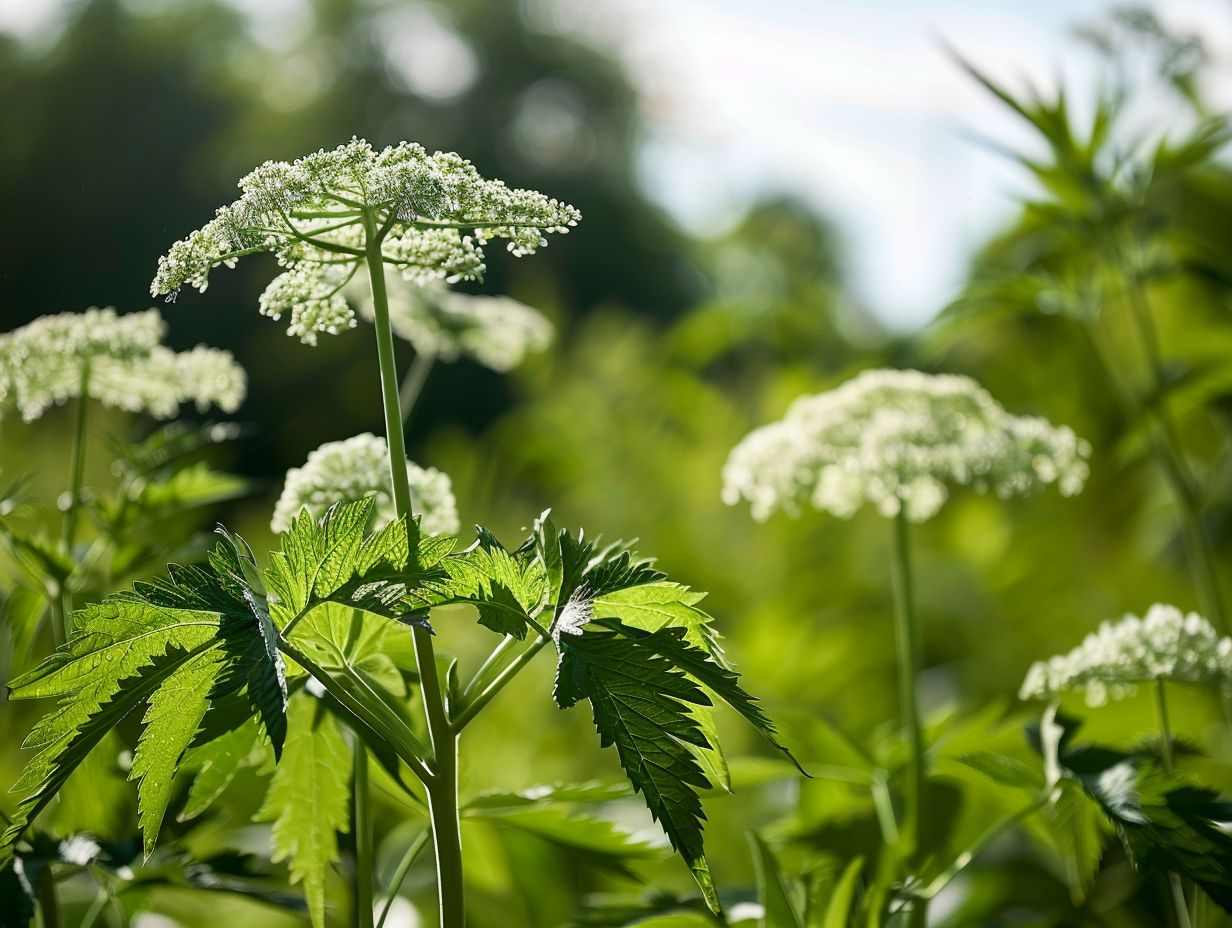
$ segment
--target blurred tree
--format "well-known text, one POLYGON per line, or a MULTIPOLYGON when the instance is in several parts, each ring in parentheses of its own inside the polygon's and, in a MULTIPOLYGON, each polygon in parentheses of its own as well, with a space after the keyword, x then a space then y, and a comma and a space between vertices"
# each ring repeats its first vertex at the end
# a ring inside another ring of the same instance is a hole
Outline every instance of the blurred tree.
MULTIPOLYGON (((410 138, 432 148, 458 151, 512 184, 532 186, 582 206, 586 222, 530 270, 494 254, 485 288, 515 294, 565 320, 606 304, 671 318, 693 302, 699 283, 676 231, 639 191, 633 171, 638 118, 636 97, 615 61, 598 50, 544 26, 521 5, 483 2, 453 4, 324 0, 251 8, 251 17, 215 0, 132 3, 92 0, 71 7, 59 39, 45 51, 10 42, 0 46, 0 107, 6 115, 6 144, 0 154, 0 244, 7 256, 0 277, 0 327, 11 328, 43 313, 110 303, 128 311, 149 304, 146 288, 158 254, 231 197, 231 179, 269 158, 292 158, 360 134, 379 146, 410 138)), ((172 340, 179 345, 203 341, 233 348, 254 377, 246 414, 264 429, 243 468, 273 477, 319 442, 357 430, 351 408, 375 409, 376 373, 355 366, 365 329, 329 340, 313 353, 289 343, 256 312, 262 270, 218 274, 209 294, 171 314, 172 340), (315 393, 313 407, 278 416, 286 390, 315 393)), ((492 419, 508 402, 499 379, 467 364, 434 378, 417 420, 424 431, 442 418, 463 418, 472 427, 492 419)))

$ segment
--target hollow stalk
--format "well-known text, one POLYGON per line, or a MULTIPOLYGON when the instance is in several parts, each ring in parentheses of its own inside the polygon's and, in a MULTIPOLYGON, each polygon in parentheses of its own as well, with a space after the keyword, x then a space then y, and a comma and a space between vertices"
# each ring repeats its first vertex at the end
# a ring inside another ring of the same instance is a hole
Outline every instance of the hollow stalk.
POLYGON ((355 858, 354 893, 354 922, 357 928, 373 928, 373 915, 374 911, 373 894, 374 845, 371 824, 369 771, 367 750, 360 738, 356 737, 353 749, 353 776, 352 780, 354 820, 355 858))
MULTIPOLYGON (((73 434, 70 453, 69 482, 66 504, 61 525, 60 545, 65 554, 72 559, 76 531, 78 510, 84 475, 88 410, 89 404, 87 395, 90 376, 90 364, 84 363, 80 377, 79 394, 76 404, 73 434)), ((69 638, 72 631, 72 619, 73 601, 67 578, 59 582, 53 605, 53 639, 57 645, 69 638)))
POLYGON ((1191 570, 1203 613, 1222 633, 1228 631, 1215 551, 1202 521, 1200 500, 1194 478, 1185 459, 1178 432, 1168 407, 1163 356, 1149 298, 1139 269, 1131 263, 1128 253, 1119 242, 1113 241, 1113 260, 1119 266, 1125 285, 1130 317, 1145 357, 1153 403, 1140 405, 1150 418, 1149 425, 1156 435, 1153 444, 1157 460, 1175 496, 1180 513, 1191 570))
MULTIPOLYGON (((435 849, 441 928, 464 928, 464 896, 457 781, 457 738, 449 722, 440 685, 431 634, 416 625, 412 630, 415 657, 421 683, 420 689, 433 755, 433 775, 426 787, 435 849)), ((407 519, 408 531, 414 535, 416 531, 410 520, 412 511, 398 380, 381 242, 373 214, 366 213, 364 219, 366 238, 365 259, 368 267, 373 305, 387 442, 389 451, 394 502, 397 514, 407 519)))
MULTIPOLYGON (((921 669, 922 655, 921 639, 915 610, 911 568, 908 523, 904 506, 894 520, 894 554, 892 561, 895 629, 898 653, 897 668, 902 721, 908 739, 910 751, 904 800, 904 816, 900 832, 907 859, 914 856, 919 845, 921 812, 924 789, 924 744, 917 688, 917 679, 921 669)), ((915 928, 927 924, 927 899, 917 899, 912 903, 909 925, 915 928)))
MULTIPOLYGON (((1171 774, 1174 770, 1174 760, 1171 733, 1164 680, 1156 680, 1155 690, 1161 737, 1161 756, 1165 771, 1171 774)), ((1191 928, 1191 924, 1183 884, 1180 876, 1175 873, 1169 873, 1169 882, 1178 928, 1191 928)))

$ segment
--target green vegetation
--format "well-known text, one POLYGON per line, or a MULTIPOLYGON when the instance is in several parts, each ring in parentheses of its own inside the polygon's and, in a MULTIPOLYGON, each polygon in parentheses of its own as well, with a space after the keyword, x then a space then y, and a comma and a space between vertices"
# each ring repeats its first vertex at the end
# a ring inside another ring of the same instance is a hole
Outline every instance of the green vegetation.
POLYGON ((270 55, 238 17, 206 1, 145 9, 96 0, 73 12, 53 50, 0 48, 0 98, 19 144, 1 159, 10 312, 0 343, 0 673, 3 677, 0 826, 0 928, 138 926, 151 915, 184 925, 579 926, 827 928, 1007 925, 1214 928, 1232 924, 1232 641, 1228 618, 1232 365, 1232 173, 1222 159, 1230 122, 1206 102, 1202 46, 1130 11, 1083 32, 1110 75, 1098 100, 1010 90, 955 52, 955 63, 1029 133, 1017 166, 1034 190, 1011 225, 980 249, 962 292, 923 333, 893 338, 853 305, 842 278, 838 231, 792 200, 767 199, 721 236, 688 240, 642 199, 632 178, 637 103, 614 62, 504 5, 466 2, 438 15, 482 61, 466 85, 437 97, 390 79, 381 35, 397 5, 316 2, 313 22, 278 52, 328 76, 261 85, 242 64, 270 55), (139 306, 152 271, 154 295, 180 298, 159 311, 62 313, 62 299, 139 306), (527 111, 574 106, 570 132, 527 136, 527 111), (182 118, 139 151, 124 128, 151 112, 182 118), (57 177, 101 178, 82 203, 57 177), (65 132, 101 131, 94 162, 65 132), (202 222, 239 175, 240 197, 202 222), (94 258, 57 272, 52 255, 94 258), (338 107, 362 99, 365 125, 338 107))

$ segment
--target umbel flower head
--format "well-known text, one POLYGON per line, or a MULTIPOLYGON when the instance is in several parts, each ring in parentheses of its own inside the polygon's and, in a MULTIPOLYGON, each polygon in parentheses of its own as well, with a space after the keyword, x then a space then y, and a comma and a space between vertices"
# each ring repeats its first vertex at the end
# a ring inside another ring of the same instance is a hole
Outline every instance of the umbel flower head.
POLYGON ((0 416, 7 407, 15 407, 27 422, 39 418, 48 408, 82 396, 131 412, 144 412, 159 419, 175 417, 182 403, 193 402, 202 413, 212 406, 233 413, 246 394, 246 374, 228 351, 202 346, 178 353, 160 344, 167 330, 158 309, 120 315, 112 308, 91 308, 84 312, 49 315, 0 336, 0 416))
MULTIPOLYGON (((395 278, 389 285, 390 322, 394 332, 414 346, 416 352, 450 363, 465 356, 495 371, 506 372, 519 365, 529 354, 543 351, 551 342, 553 331, 552 323, 538 310, 507 297, 458 294, 439 281, 419 285, 395 278)), ((359 275, 348 286, 348 295, 354 299, 361 317, 371 321, 374 315, 372 302, 365 275, 359 275)))
POLYGON ((1138 684, 1160 681, 1232 684, 1232 638, 1220 637, 1211 624, 1197 613, 1184 614, 1175 606, 1155 603, 1142 618, 1129 614, 1117 622, 1105 622, 1070 652, 1036 663, 1029 669, 1019 692, 1020 699, 1048 698, 1067 690, 1083 691, 1088 704, 1093 706, 1131 694, 1138 684))
POLYGON ((1080 492, 1088 473, 1089 446, 1066 427, 1055 427, 1042 418, 1012 416, 972 379, 956 375, 932 375, 910 370, 867 370, 830 392, 797 398, 783 419, 753 431, 732 450, 723 470, 723 500, 729 504, 749 500, 754 517, 761 521, 780 509, 795 515, 807 504, 846 519, 868 502, 889 518, 902 512, 912 521, 925 521, 941 509, 951 485, 964 485, 1003 497, 1028 494, 1054 483, 1065 496, 1080 492))
POLYGON ((565 233, 581 219, 577 209, 534 191, 510 188, 500 181, 483 178, 470 162, 453 153, 428 153, 419 145, 405 142, 377 152, 363 140, 355 139, 331 151, 322 150, 291 163, 268 161, 240 181, 241 198, 218 210, 214 219, 173 246, 161 260, 150 291, 172 298, 185 283, 204 291, 211 269, 257 252, 272 252, 286 270, 271 283, 261 298, 261 312, 276 319, 290 314, 289 333, 312 345, 320 332, 335 334, 356 323, 342 291, 361 264, 373 253, 405 278, 414 281, 479 279, 485 270, 483 250, 488 239, 503 238, 514 255, 530 254, 545 243, 548 232, 565 233))
MULTIPOLYGON (((274 532, 285 532, 304 507, 315 517, 320 517, 332 504, 371 497, 375 499, 374 529, 383 526, 397 518, 393 499, 388 447, 385 439, 368 432, 344 440, 325 443, 310 453, 304 466, 288 470, 283 490, 276 504, 270 526, 274 532)), ((450 477, 435 468, 423 468, 407 460, 413 511, 421 517, 421 530, 428 534, 455 535, 460 527, 450 477)))

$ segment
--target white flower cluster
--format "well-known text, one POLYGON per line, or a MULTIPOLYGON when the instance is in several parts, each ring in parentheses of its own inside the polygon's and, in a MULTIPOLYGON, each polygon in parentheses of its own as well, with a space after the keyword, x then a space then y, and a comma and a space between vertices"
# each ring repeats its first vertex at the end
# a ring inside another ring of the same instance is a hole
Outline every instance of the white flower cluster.
MULTIPOLYGON (((388 524, 396 515, 392 492, 388 446, 385 439, 367 432, 345 440, 326 443, 310 453, 304 466, 288 470, 283 490, 276 504, 270 526, 274 532, 285 532, 304 507, 314 516, 319 517, 333 504, 372 497, 376 500, 374 529, 388 524)), ((434 468, 422 468, 408 460, 413 511, 421 518, 421 530, 428 534, 452 535, 457 533, 460 523, 449 476, 434 468)))
POLYGON ((1155 603, 1142 618, 1129 614, 1118 622, 1105 622, 1072 651, 1035 664, 1029 670, 1019 692, 1020 699, 1046 698, 1065 690, 1083 690, 1088 704, 1093 706, 1131 694, 1137 684, 1161 680, 1177 682, 1232 684, 1232 639, 1220 636, 1208 621, 1196 613, 1183 614, 1176 606, 1155 603))
POLYGON ((975 380, 959 375, 932 375, 910 370, 868 370, 830 392, 798 398, 782 420, 753 431, 733 449, 723 470, 723 500, 729 504, 749 500, 754 517, 763 521, 779 508, 795 515, 806 503, 846 519, 868 502, 890 518, 903 511, 910 520, 923 522, 938 512, 948 497, 948 485, 968 485, 980 492, 992 491, 1003 498, 1030 493, 1054 483, 1065 496, 1079 493, 1088 474, 1089 445, 1066 427, 1055 427, 1042 418, 1010 416, 975 380))
MULTIPOLYGON (((551 323, 540 311, 507 297, 459 294, 436 282, 419 285, 394 278, 388 281, 391 326, 396 334, 412 344, 416 351, 450 363, 466 356, 495 371, 505 372, 519 365, 529 354, 543 351, 551 342, 554 330, 551 323)), ((373 307, 366 277, 359 274, 348 288, 364 319, 373 319, 373 307)))
POLYGON ((581 219, 577 209, 534 191, 508 188, 502 181, 482 178, 472 164, 453 153, 427 153, 421 146, 407 142, 377 152, 364 141, 356 139, 331 151, 322 150, 293 162, 266 162, 240 181, 241 198, 218 210, 214 219, 173 246, 161 260, 150 291, 172 298, 185 283, 204 291, 210 270, 256 252, 272 252, 287 269, 262 297, 262 311, 275 318, 288 311, 292 317, 291 333, 312 344, 318 332, 337 332, 354 324, 350 311, 337 292, 364 257, 369 233, 382 233, 382 256, 385 262, 413 281, 477 279, 484 271, 483 246, 492 238, 504 238, 515 255, 530 254, 546 243, 547 233, 565 233, 581 219))
POLYGON ((27 422, 38 418, 50 407, 84 395, 106 405, 159 418, 174 418, 183 402, 193 402, 202 413, 212 406, 234 413, 246 394, 246 375, 228 351, 202 346, 180 354, 160 344, 167 328, 157 309, 121 315, 111 308, 92 308, 82 313, 65 313, 41 317, 30 324, 0 336, 0 411, 14 405, 27 422))

